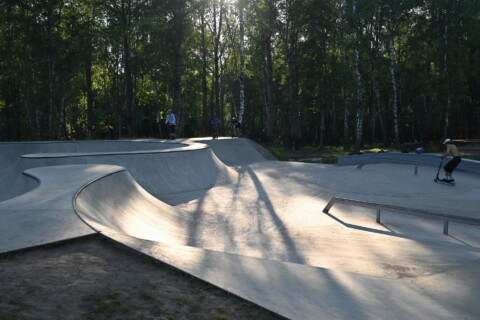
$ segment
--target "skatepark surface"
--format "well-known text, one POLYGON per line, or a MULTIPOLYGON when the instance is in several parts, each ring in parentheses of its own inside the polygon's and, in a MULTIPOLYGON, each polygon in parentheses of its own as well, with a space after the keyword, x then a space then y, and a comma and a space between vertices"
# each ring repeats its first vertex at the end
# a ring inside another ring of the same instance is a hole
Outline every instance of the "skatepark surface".
POLYGON ((344 166, 275 161, 268 158, 268 153, 248 139, 205 139, 165 141, 155 140, 23 143, 1 143, 0 254, 98 233, 110 239, 168 264, 289 319, 478 319, 480 307, 477 301, 480 294, 480 226, 451 223, 448 236, 442 233, 443 222, 384 210, 381 223, 375 222, 375 210, 349 205, 336 205, 326 214, 322 212, 331 197, 337 197, 479 219, 480 176, 466 172, 455 172, 456 187, 433 183, 438 167, 426 165, 416 168, 410 163, 372 163, 360 169, 353 165, 344 166))

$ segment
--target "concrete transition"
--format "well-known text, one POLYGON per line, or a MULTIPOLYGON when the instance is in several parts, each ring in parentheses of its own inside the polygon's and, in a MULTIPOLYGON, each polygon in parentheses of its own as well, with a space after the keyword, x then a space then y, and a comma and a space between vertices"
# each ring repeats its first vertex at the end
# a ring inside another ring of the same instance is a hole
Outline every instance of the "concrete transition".
POLYGON ((433 183, 437 166, 424 164, 415 174, 411 163, 373 161, 359 170, 353 165, 330 165, 269 161, 268 153, 250 140, 222 138, 217 140, 205 139, 177 140, 173 142, 154 140, 77 142, 1 143, 0 228, 0 253, 8 252, 97 233, 164 262, 290 319, 478 319, 480 287, 480 232, 477 226, 451 224, 449 235, 442 235, 442 222, 382 211, 382 224, 375 223, 375 213, 370 209, 337 204, 327 215, 321 211, 332 196, 479 218, 480 177, 467 171, 455 172, 456 186, 450 187, 433 183))

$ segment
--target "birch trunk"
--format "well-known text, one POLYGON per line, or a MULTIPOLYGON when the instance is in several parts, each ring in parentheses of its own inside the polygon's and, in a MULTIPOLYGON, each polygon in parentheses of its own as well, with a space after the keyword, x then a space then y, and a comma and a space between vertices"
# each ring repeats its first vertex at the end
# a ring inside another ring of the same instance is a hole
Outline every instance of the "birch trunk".
POLYGON ((93 134, 93 95, 92 84, 93 86, 92 77, 92 65, 91 56, 87 56, 85 63, 85 78, 86 86, 87 108, 87 138, 92 140, 93 134))
POLYGON ((240 80, 240 107, 238 120, 241 124, 243 121, 245 102, 244 82, 245 76, 245 54, 244 31, 244 0, 239 0, 239 28, 240 36, 239 34, 240 40, 240 80))
POLYGON ((390 72, 392 84, 393 96, 392 107, 392 111, 394 126, 394 141, 395 145, 399 145, 400 143, 399 125, 398 106, 398 94, 395 71, 396 67, 396 59, 393 40, 393 36, 390 36, 389 41, 389 48, 390 68, 390 72))
POLYGON ((214 113, 220 114, 220 72, 219 68, 220 60, 220 46, 221 36, 223 21, 223 14, 224 0, 221 0, 218 9, 215 1, 213 4, 213 30, 212 30, 214 38, 214 78, 215 100, 215 109, 214 113))
POLYGON ((134 137, 135 135, 134 105, 133 102, 133 83, 131 71, 130 50, 129 38, 127 34, 123 35, 124 70, 125 74, 124 75, 125 79, 126 99, 126 107, 127 129, 127 133, 129 137, 134 137))
POLYGON ((444 65, 445 83, 447 94, 447 101, 445 115, 444 128, 443 137, 446 138, 448 134, 449 130, 450 120, 450 111, 451 105, 450 86, 449 73, 448 64, 448 25, 445 25, 444 34, 444 65))

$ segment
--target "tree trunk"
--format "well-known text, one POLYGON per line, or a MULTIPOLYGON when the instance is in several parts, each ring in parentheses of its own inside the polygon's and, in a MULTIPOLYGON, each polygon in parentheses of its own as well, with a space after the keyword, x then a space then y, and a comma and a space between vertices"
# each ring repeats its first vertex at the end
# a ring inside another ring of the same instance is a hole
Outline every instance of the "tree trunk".
POLYGON ((215 1, 213 4, 213 25, 214 47, 214 80, 215 100, 214 113, 220 114, 220 69, 219 67, 221 55, 220 52, 220 46, 221 36, 223 21, 223 14, 224 0, 220 0, 220 6, 218 9, 215 1))
POLYGON ((297 150, 301 147, 301 133, 299 99, 299 76, 298 53, 298 38, 299 30, 297 24, 298 24, 295 3, 292 1, 287 1, 287 18, 286 43, 285 43, 289 77, 289 133, 288 142, 289 148, 293 148, 297 150))
POLYGON ((54 83, 55 79, 54 73, 55 63, 51 57, 48 62, 48 75, 49 91, 48 114, 48 139, 50 140, 54 140, 55 138, 54 119, 54 114, 55 110, 54 105, 54 101, 55 87, 54 83))
POLYGON ((300 138, 301 140, 300 115, 298 100, 298 76, 297 49, 295 40, 292 40, 291 45, 289 52, 289 57, 288 61, 289 67, 289 78, 290 118, 290 136, 292 140, 292 145, 295 149, 299 149, 301 146, 300 138))
POLYGON ((320 131, 318 145, 320 149, 323 149, 325 140, 326 127, 325 120, 325 113, 326 112, 322 111, 320 117, 320 131))
POLYGON ((395 70, 396 68, 396 61, 395 52, 393 44, 393 36, 391 35, 389 39, 390 72, 392 84, 393 94, 392 110, 394 125, 394 141, 397 146, 400 144, 399 121, 398 110, 398 94, 396 78, 395 70))
POLYGON ((173 11, 173 30, 175 37, 175 41, 173 45, 174 55, 174 59, 173 64, 174 70, 172 86, 173 92, 173 108, 176 113, 177 125, 176 123, 177 136, 183 132, 185 113, 183 109, 182 80, 183 68, 183 45, 185 36, 184 33, 185 14, 184 10, 184 2, 178 2, 173 11))
POLYGON ((348 69, 347 58, 347 50, 345 41, 346 37, 346 26, 347 20, 345 11, 346 5, 346 0, 341 0, 341 11, 342 31, 342 64, 343 68, 342 77, 342 89, 343 117, 343 146, 344 150, 348 150, 350 146, 349 125, 350 112, 349 107, 348 101, 347 88, 346 73, 348 69))
POLYGON ((388 137, 383 117, 383 113, 382 111, 383 109, 381 105, 381 100, 380 87, 378 77, 378 73, 375 69, 373 72, 373 80, 372 78, 374 88, 375 104, 375 113, 373 117, 372 118, 375 122, 378 116, 378 120, 379 118, 381 128, 383 141, 384 145, 388 145, 388 137))
POLYGON ((87 108, 87 139, 92 139, 93 135, 93 101, 92 78, 92 63, 90 55, 87 55, 85 63, 85 80, 86 86, 87 108))
MULTIPOLYGON (((360 56, 358 40, 358 29, 357 25, 354 26, 353 39, 354 43, 355 63, 356 85, 356 116, 355 139, 355 151, 359 151, 361 149, 363 136, 363 117, 364 115, 363 104, 362 85, 360 69, 360 56)), ((355 17, 356 11, 356 0, 353 3, 353 13, 355 17)))
POLYGON ((123 37, 123 42, 124 64, 124 72, 126 91, 126 115, 127 133, 128 137, 133 138, 136 134, 135 117, 135 113, 133 99, 133 82, 132 75, 131 71, 130 50, 129 38, 126 32, 123 37))
POLYGON ((447 138, 448 134, 449 134, 450 120, 451 96, 450 95, 450 84, 448 64, 448 26, 449 25, 445 24, 444 33, 444 65, 445 83, 447 95, 447 100, 445 114, 444 126, 443 139, 447 138))
POLYGON ((203 133, 208 132, 210 127, 209 123, 208 108, 208 95, 207 90, 208 92, 207 83, 207 48, 205 32, 205 28, 206 24, 205 19, 205 11, 202 7, 201 18, 201 35, 202 57, 202 117, 203 133))
POLYGON ((240 50, 240 73, 239 78, 240 86, 240 104, 239 117, 238 119, 241 124, 243 121, 243 117, 245 105, 245 94, 244 90, 245 70, 245 54, 244 31, 244 0, 238 0, 239 8, 239 14, 240 50))
MULTIPOLYGON (((66 97, 65 92, 62 96, 60 104, 59 116, 57 132, 57 135, 60 140, 64 140, 65 138, 65 132, 66 132, 65 128, 66 104, 65 106, 66 97)), ((66 88, 66 83, 65 86, 66 88)))
POLYGON ((265 101, 266 123, 266 131, 267 139, 270 140, 273 134, 273 117, 272 113, 273 105, 273 61, 272 56, 271 37, 269 33, 265 40, 265 48, 266 52, 264 72, 265 90, 265 101))

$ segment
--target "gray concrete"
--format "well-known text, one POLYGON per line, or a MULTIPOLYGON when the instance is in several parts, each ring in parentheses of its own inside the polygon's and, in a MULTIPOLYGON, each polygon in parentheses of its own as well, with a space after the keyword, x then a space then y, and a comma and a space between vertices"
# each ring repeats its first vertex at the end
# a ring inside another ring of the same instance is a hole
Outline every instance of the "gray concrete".
POLYGON ((86 166, 64 166, 33 168, 24 173, 42 182, 38 187, 15 198, 0 203, 0 252, 7 252, 40 245, 47 244, 93 234, 93 230, 77 217, 73 207, 74 196, 78 189, 100 177, 116 172, 126 170, 122 167, 106 165, 86 166))
POLYGON ((20 168, 46 166, 26 171, 40 182, 41 186, 0 203, 0 248, 2 252, 89 234, 97 231, 121 243, 165 262, 288 318, 301 319, 475 319, 480 312, 477 298, 480 291, 480 235, 478 227, 451 224, 449 237, 442 234, 441 222, 382 212, 382 224, 375 223, 375 211, 337 204, 328 216, 321 211, 330 198, 335 196, 479 218, 480 177, 463 172, 456 173, 457 184, 454 188, 433 183, 436 167, 427 165, 414 176, 412 166, 396 163, 375 163, 358 170, 353 166, 342 166, 269 161, 246 139, 195 139, 166 144, 154 140, 155 148, 135 149, 135 142, 126 142, 126 149, 95 150, 86 143, 82 149, 44 150, 39 146, 32 152, 17 151, 16 157, 2 159, 13 162, 22 159, 20 168))

